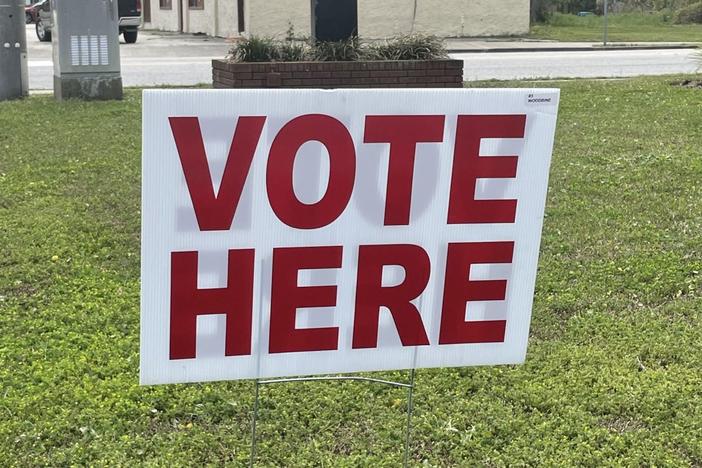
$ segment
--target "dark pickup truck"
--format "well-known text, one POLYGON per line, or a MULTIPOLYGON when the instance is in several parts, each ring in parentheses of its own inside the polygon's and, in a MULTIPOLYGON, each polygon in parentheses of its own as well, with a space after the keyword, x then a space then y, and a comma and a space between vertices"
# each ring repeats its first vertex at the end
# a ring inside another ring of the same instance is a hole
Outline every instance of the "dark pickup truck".
MULTIPOLYGON (((118 0, 119 24, 119 33, 123 35, 125 42, 129 44, 137 42, 138 28, 141 23, 141 0, 118 0)), ((52 23, 51 0, 44 0, 37 5, 38 14, 36 21, 36 33, 39 41, 46 42, 51 41, 51 31, 52 23)))

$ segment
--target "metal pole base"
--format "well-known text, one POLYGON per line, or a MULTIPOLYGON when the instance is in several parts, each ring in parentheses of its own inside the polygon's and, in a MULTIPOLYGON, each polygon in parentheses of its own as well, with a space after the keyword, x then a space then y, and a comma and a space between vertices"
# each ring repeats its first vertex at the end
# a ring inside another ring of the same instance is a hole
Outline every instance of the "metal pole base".
POLYGON ((121 100, 123 96, 122 80, 120 74, 91 74, 87 75, 77 74, 67 74, 60 76, 54 76, 54 96, 59 101, 67 99, 98 100, 121 100))

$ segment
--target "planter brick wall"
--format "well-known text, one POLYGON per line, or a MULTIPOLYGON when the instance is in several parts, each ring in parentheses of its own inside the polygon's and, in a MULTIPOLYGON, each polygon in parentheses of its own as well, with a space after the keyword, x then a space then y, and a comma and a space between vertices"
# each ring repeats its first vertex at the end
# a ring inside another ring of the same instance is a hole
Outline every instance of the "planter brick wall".
POLYGON ((436 88, 455 88, 463 86, 463 62, 459 60, 403 61, 331 62, 276 62, 254 63, 232 63, 222 60, 213 60, 213 87, 218 88, 399 88, 419 88, 423 87, 436 88))

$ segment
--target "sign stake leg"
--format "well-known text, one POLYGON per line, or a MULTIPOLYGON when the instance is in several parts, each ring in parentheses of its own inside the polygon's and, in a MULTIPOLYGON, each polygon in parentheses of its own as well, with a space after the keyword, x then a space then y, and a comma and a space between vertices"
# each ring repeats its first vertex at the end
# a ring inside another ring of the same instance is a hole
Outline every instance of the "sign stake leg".
POLYGON ((256 429, 258 413, 259 403, 259 381, 257 378, 255 381, 255 397, 253 414, 252 419, 251 443, 250 452, 250 458, 249 467, 253 468, 255 462, 256 452, 256 429))
POLYGON ((415 369, 412 367, 410 375, 410 385, 408 388, 408 401, 407 420, 405 438, 404 456, 403 467, 407 468, 409 459, 409 448, 411 432, 411 423, 413 412, 413 395, 415 376, 415 369))

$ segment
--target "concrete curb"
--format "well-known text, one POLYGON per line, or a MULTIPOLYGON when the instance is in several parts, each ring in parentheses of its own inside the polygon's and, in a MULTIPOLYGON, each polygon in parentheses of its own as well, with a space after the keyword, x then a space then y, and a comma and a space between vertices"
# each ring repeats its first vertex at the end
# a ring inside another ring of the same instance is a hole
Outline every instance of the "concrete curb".
POLYGON ((566 52, 599 51, 615 51, 638 50, 660 50, 683 49, 696 49, 701 46, 690 44, 688 45, 627 45, 595 46, 551 47, 526 47, 522 48, 518 47, 480 48, 447 48, 448 53, 472 53, 529 52, 566 52))

